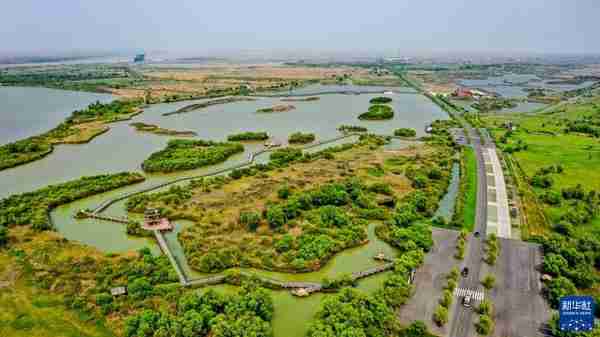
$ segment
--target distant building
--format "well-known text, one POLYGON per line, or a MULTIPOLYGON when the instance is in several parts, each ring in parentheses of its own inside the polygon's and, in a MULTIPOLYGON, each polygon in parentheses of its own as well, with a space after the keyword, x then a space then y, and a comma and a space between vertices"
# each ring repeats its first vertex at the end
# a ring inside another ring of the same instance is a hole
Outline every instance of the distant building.
POLYGON ((134 62, 137 63, 141 63, 145 62, 145 54, 143 53, 141 54, 137 54, 134 59, 134 62))
POLYGON ((473 93, 471 90, 463 88, 457 88, 453 94, 454 97, 461 98, 469 98, 473 97, 473 93))
POLYGON ((127 290, 126 287, 122 286, 118 287, 115 287, 110 290, 112 296, 118 296, 127 294, 127 290))

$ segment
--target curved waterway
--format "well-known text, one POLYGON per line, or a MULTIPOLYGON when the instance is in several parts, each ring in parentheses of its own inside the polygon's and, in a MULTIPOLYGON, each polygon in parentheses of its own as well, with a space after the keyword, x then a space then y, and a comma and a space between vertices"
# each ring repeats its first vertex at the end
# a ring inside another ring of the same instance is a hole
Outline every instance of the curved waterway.
MULTIPOLYGON (((295 110, 279 113, 256 113, 256 109, 270 107, 281 103, 280 98, 259 98, 255 101, 247 101, 211 106, 207 108, 178 115, 162 116, 163 113, 173 111, 190 104, 202 101, 193 101, 153 105, 145 109, 144 113, 135 117, 132 121, 149 123, 176 130, 189 130, 197 132, 200 139, 223 140, 229 134, 245 131, 267 130, 275 139, 285 141, 290 134, 297 131, 312 132, 316 134, 318 140, 330 139, 340 135, 336 128, 342 124, 366 126, 371 132, 382 134, 392 134, 394 129, 401 127, 416 128, 418 136, 423 135, 425 126, 435 119, 448 119, 447 114, 424 96, 416 94, 404 94, 392 95, 395 115, 391 121, 359 121, 357 116, 369 108, 369 100, 378 94, 350 95, 334 94, 320 96, 321 100, 310 102, 294 102, 295 110)), ((56 145, 54 152, 41 160, 0 172, 0 198, 11 194, 31 191, 47 185, 73 180, 85 175, 93 175, 123 171, 139 171, 141 162, 152 153, 164 147, 171 137, 167 137, 148 133, 139 133, 129 126, 130 120, 112 124, 109 132, 93 139, 90 143, 81 145, 56 145)), ((152 183, 162 180, 190 174, 190 172, 180 172, 167 175, 147 175, 152 183)), ((258 151, 263 145, 255 143, 246 145, 246 152, 231 161, 247 158, 250 152, 258 151)))
POLYGON ((4 144, 46 132, 59 124, 75 110, 84 108, 95 101, 107 102, 113 99, 112 95, 42 88, 22 87, 0 87, 0 144, 4 144))
MULTIPOLYGON (((165 128, 196 131, 201 139, 222 140, 229 134, 245 131, 267 130, 275 139, 284 140, 294 131, 314 132, 319 140, 331 139, 340 135, 336 128, 342 124, 366 126, 372 132, 380 134, 392 134, 394 129, 401 127, 416 128, 418 136, 423 135, 425 126, 435 119, 448 119, 447 114, 425 97, 417 94, 392 94, 395 117, 388 121, 360 121, 356 117, 369 108, 369 100, 379 94, 348 95, 333 94, 320 96, 321 100, 310 102, 293 102, 297 109, 288 112, 257 115, 256 109, 282 104, 279 98, 260 98, 253 102, 237 102, 172 116, 161 115, 196 102, 186 102, 152 105, 133 120, 158 125, 165 128)), ((0 197, 33 190, 47 185, 77 178, 81 176, 121 171, 139 171, 140 163, 153 152, 163 148, 170 137, 135 132, 127 121, 111 125, 111 131, 84 145, 58 146, 53 154, 37 162, 0 172, 0 197)), ((245 144, 245 152, 231 157, 224 163, 205 168, 169 174, 148 174, 145 182, 81 200, 57 208, 50 214, 58 231, 69 240, 78 241, 107 252, 123 252, 149 246, 155 253, 159 251, 153 239, 132 238, 126 234, 124 225, 91 219, 75 220, 72 215, 79 209, 96 207, 105 200, 177 179, 214 172, 246 162, 250 153, 262 149, 262 143, 245 144)), ((338 253, 318 272, 295 274, 249 270, 264 276, 286 281, 320 281, 325 277, 334 277, 375 266, 374 255, 380 252, 393 256, 394 249, 376 237, 374 231, 376 224, 372 223, 368 228, 369 244, 338 253)), ((325 294, 314 294, 307 298, 296 298, 286 291, 272 291, 276 311, 273 324, 276 337, 299 337, 304 335, 325 294)), ((191 277, 204 276, 189 269, 176 234, 192 222, 176 221, 176 230, 167 235, 167 242, 191 277)), ((378 288, 386 275, 380 274, 360 281, 359 288, 370 290, 378 288)), ((114 216, 126 216, 124 200, 110 206, 103 214, 114 216)), ((344 139, 337 142, 318 146, 306 151, 314 151, 353 140, 344 139)), ((388 149, 399 149, 410 143, 394 139, 388 149)), ((235 288, 224 285, 212 287, 221 291, 231 291, 235 288)), ((256 157, 257 162, 268 161, 268 153, 256 157)))

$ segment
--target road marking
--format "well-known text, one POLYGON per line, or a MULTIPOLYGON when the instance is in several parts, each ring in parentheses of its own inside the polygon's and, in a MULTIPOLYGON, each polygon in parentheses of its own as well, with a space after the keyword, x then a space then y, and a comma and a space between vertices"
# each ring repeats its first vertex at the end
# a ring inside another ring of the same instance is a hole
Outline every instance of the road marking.
POLYGON ((469 296, 478 301, 483 301, 483 300, 485 296, 484 292, 480 290, 475 290, 464 288, 456 288, 454 292, 454 295, 458 297, 462 297, 469 296))

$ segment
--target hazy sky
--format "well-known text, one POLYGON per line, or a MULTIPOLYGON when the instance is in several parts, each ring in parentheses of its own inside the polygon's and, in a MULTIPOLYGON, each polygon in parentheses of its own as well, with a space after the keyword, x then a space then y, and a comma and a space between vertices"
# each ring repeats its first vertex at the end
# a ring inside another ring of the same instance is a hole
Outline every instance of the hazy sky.
POLYGON ((35 51, 163 50, 198 53, 231 50, 310 50, 417 52, 424 51, 443 52, 480 51, 487 52, 600 53, 600 0, 400 0, 388 1, 316 0, 285 1, 279 0, 240 0, 236 1, 178 0, 5 0, 0 15, 0 53, 28 52, 35 51))

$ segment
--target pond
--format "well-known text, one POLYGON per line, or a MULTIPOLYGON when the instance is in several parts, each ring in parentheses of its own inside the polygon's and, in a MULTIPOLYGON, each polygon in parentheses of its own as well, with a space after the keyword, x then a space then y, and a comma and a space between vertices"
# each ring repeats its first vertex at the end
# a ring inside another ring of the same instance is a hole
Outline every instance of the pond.
POLYGON ((542 79, 532 74, 506 74, 502 76, 490 77, 486 79, 476 79, 478 80, 468 79, 460 80, 458 83, 463 86, 473 88, 477 88, 496 93, 504 97, 510 98, 521 97, 526 97, 529 93, 524 89, 533 88, 542 88, 554 90, 560 92, 583 88, 592 85, 594 81, 587 81, 577 84, 560 83, 551 84, 557 79, 542 79))

